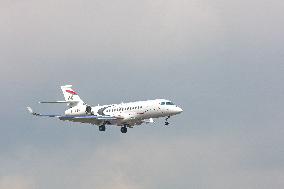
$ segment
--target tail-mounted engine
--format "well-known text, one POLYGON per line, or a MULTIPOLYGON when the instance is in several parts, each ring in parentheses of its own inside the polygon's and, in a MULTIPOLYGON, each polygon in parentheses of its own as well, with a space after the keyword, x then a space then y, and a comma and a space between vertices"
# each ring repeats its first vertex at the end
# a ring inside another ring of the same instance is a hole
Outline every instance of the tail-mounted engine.
POLYGON ((85 114, 92 114, 92 110, 91 106, 88 106, 87 104, 86 108, 85 112, 87 113, 85 114))

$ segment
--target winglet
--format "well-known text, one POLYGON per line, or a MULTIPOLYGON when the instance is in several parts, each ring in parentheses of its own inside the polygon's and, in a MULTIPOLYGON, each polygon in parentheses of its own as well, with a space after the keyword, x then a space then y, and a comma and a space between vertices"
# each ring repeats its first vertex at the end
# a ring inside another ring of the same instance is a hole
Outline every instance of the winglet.
POLYGON ((34 113, 31 107, 27 107, 27 109, 31 115, 32 114, 34 113))
POLYGON ((27 107, 27 111, 28 110, 30 114, 38 116, 36 115, 40 115, 34 112, 33 111, 31 107, 27 107))

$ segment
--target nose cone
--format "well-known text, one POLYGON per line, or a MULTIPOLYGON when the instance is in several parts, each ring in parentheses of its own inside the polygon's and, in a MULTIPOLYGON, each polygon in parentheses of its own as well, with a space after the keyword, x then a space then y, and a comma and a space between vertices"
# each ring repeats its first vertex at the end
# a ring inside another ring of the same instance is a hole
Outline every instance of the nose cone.
POLYGON ((179 107, 177 107, 175 111, 176 114, 182 113, 184 111, 179 107))
POLYGON ((179 107, 178 106, 177 113, 179 114, 184 111, 179 107))

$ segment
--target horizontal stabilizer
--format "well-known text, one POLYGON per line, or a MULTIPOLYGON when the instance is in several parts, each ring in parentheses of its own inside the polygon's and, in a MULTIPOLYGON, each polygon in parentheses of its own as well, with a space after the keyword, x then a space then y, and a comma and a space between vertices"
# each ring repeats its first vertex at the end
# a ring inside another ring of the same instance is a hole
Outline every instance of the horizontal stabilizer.
POLYGON ((80 101, 41 101, 38 103, 77 103, 80 101))

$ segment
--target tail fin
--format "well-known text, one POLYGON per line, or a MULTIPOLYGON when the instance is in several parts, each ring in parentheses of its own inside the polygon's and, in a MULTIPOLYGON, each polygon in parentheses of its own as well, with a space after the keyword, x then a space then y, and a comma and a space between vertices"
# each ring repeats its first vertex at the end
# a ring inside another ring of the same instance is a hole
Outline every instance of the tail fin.
POLYGON ((71 85, 64 85, 66 86, 61 86, 61 89, 63 93, 65 100, 66 101, 71 102, 67 105, 70 107, 73 107, 77 105, 79 104, 77 103, 82 103, 82 104, 84 103, 75 91, 71 88, 73 86, 71 85))

